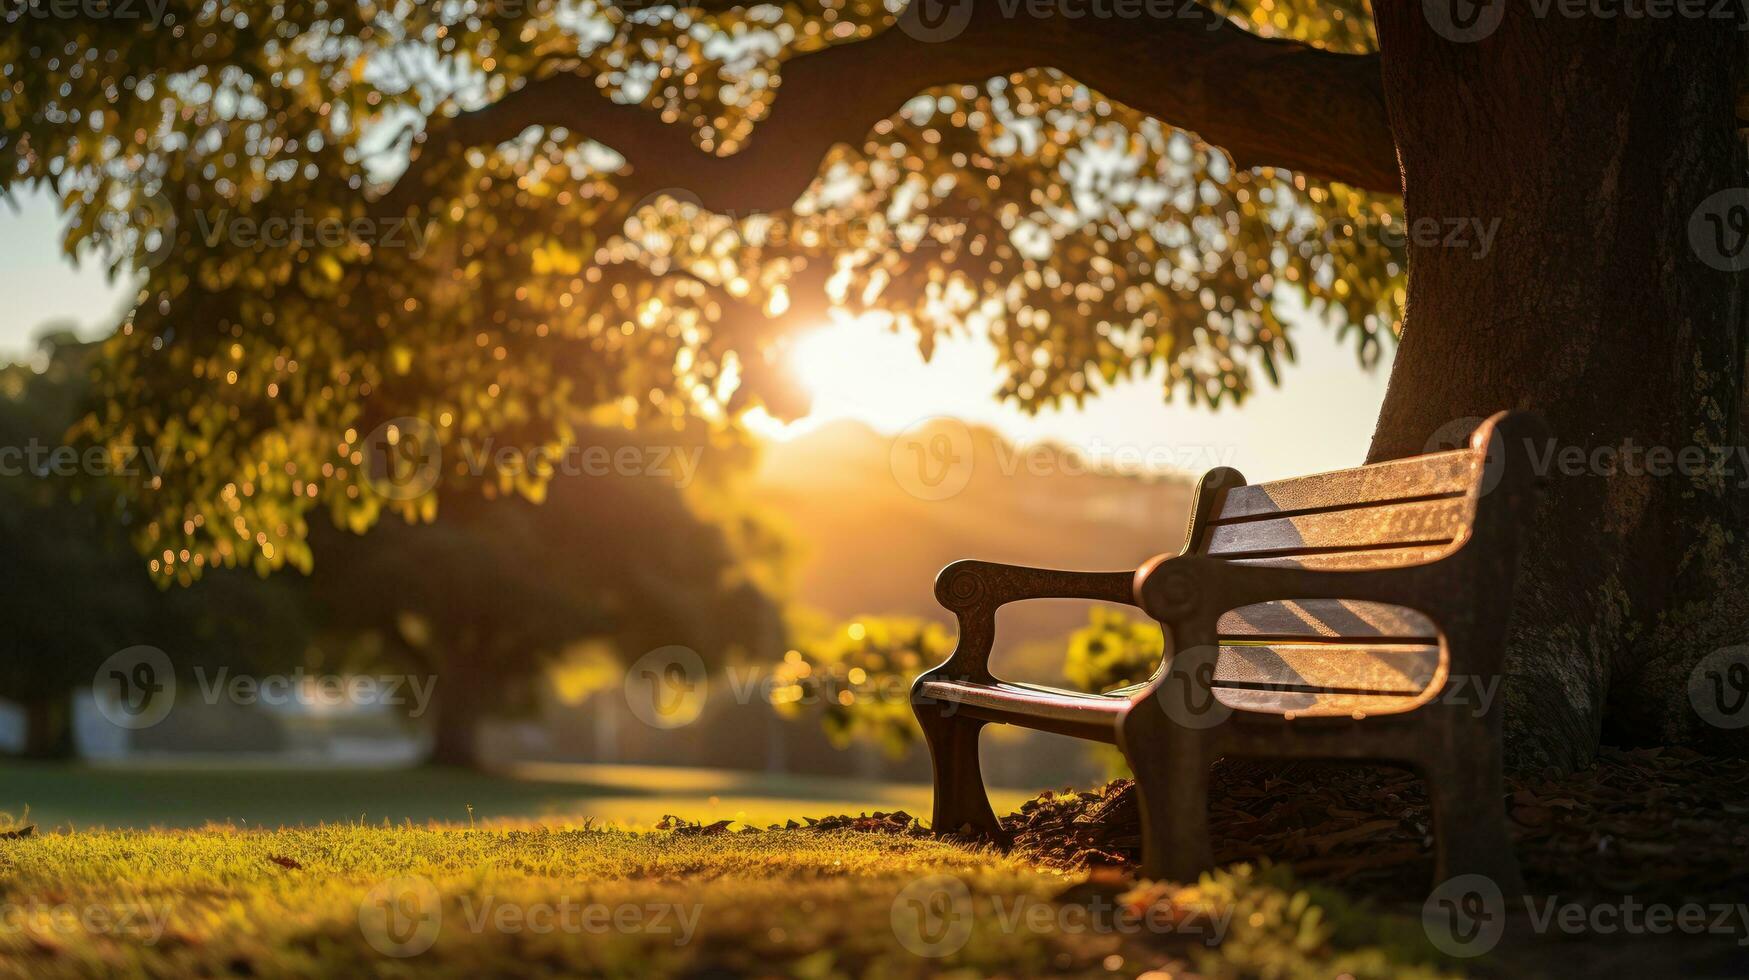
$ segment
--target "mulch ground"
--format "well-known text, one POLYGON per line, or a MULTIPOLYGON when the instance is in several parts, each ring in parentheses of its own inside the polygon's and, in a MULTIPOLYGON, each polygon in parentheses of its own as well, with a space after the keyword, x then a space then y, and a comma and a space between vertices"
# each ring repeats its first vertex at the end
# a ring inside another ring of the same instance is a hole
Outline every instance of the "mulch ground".
MULTIPOLYGON (((1572 774, 1511 778, 1507 811, 1527 884, 1533 892, 1574 898, 1624 894, 1665 901, 1704 896, 1749 898, 1749 760, 1721 759, 1669 748, 1604 751, 1595 766, 1572 774)), ((1425 788, 1419 778, 1403 770, 1382 767, 1299 763, 1268 768, 1253 764, 1231 765, 1217 771, 1211 791, 1211 832, 1218 862, 1265 859, 1288 864, 1302 877, 1344 885, 1385 899, 1424 897, 1431 881, 1433 836, 1425 788)), ((1004 821, 1022 851, 1063 866, 1134 866, 1140 851, 1139 812, 1132 782, 1119 779, 1094 792, 1045 794, 1004 821)))

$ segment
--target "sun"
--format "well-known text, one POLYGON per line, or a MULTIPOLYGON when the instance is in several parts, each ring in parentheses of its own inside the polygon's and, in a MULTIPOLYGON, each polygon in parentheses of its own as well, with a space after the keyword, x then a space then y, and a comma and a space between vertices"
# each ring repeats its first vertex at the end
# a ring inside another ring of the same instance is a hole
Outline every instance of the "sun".
POLYGON ((989 393, 997 382, 993 349, 980 352, 976 343, 964 338, 939 345, 930 361, 924 362, 914 335, 891 330, 878 314, 856 318, 839 318, 797 336, 785 354, 785 364, 793 380, 811 396, 811 408, 807 416, 787 424, 766 418, 756 425, 772 438, 792 438, 829 421, 854 418, 885 434, 898 431, 923 418, 938 415, 973 416, 990 413, 989 393))

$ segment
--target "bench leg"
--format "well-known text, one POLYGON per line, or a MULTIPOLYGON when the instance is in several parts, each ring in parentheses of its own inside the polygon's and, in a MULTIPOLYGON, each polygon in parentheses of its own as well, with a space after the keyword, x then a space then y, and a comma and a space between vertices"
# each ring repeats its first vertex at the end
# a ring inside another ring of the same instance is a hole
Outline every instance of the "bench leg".
POLYGON ((989 803, 982 778, 978 750, 979 734, 985 723, 978 719, 947 715, 941 705, 933 703, 916 703, 915 710, 932 757, 934 782, 933 828, 937 834, 959 834, 1007 845, 1008 839, 989 803))
POLYGON ((1120 728, 1121 746, 1134 774, 1140 807, 1143 844, 1143 876, 1189 883, 1215 866, 1209 835, 1209 794, 1210 768, 1194 732, 1169 725, 1163 716, 1141 707, 1125 717, 1120 728))
POLYGON ((1462 752, 1423 764, 1423 770, 1428 786, 1436 839, 1435 886, 1457 875, 1480 874, 1492 879, 1506 896, 1524 895, 1524 886, 1503 813, 1505 793, 1498 731, 1465 738, 1462 752))

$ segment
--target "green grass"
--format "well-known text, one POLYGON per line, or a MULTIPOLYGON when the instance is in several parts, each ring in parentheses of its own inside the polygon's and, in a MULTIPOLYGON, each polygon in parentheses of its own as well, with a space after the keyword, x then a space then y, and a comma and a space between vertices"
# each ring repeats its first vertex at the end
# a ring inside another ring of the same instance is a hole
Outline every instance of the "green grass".
POLYGON ((1076 903, 1055 898, 1081 877, 1034 867, 1021 860, 924 839, 841 832, 755 832, 708 835, 530 828, 332 826, 288 831, 119 831, 52 834, 0 844, 0 972, 37 977, 111 975, 504 975, 509 973, 650 976, 706 971, 789 976, 914 976, 959 969, 970 975, 1134 975, 1153 968, 1182 973, 1190 964, 1213 975, 1359 976, 1422 972, 1374 947, 1347 951, 1337 939, 1343 914, 1362 924, 1361 940, 1378 941, 1376 918, 1343 912, 1340 903, 1296 891, 1281 875, 1228 874, 1176 895, 1177 925, 1132 933, 1080 924, 1076 903), (963 906, 939 901, 955 881, 967 886, 963 906), (916 925, 912 897, 943 917, 916 925), (1198 941, 1214 932, 1223 920, 1223 944, 1211 951, 1198 941), (405 916, 391 925, 385 908, 405 916))
POLYGON ((713 833, 601 828, 584 810, 641 817, 670 811, 709 822, 740 806, 759 822, 845 811, 842 795, 868 803, 916 788, 667 770, 551 771, 532 783, 453 772, 347 773, 55 770, 11 765, 4 771, 7 797, 20 800, 37 790, 29 819, 50 830, 0 841, 0 976, 400 976, 589 975, 920 976, 1137 975, 1154 969, 1177 975, 1302 977, 1424 975, 1427 951, 1416 922, 1355 907, 1335 894, 1303 889, 1278 869, 1225 871, 1191 888, 1153 887, 1128 897, 1153 917, 1124 920, 1113 914, 1127 886, 926 837, 848 832, 743 830, 713 833), (132 813, 165 824, 205 819, 216 799, 243 815, 285 807, 290 825, 337 807, 381 811, 367 819, 275 830, 218 825, 197 829, 87 829, 132 813), (409 820, 421 807, 455 818, 444 824, 409 820), (698 810, 714 794, 718 810, 698 810))

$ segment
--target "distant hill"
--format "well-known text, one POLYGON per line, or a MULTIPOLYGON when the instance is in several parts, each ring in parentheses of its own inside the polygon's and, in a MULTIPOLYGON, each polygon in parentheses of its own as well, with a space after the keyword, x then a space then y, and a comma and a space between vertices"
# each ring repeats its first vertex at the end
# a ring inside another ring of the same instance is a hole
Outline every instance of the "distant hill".
MULTIPOLYGON (((1073 569, 1106 570, 1133 568, 1151 556, 1181 546, 1195 475, 1137 477, 1095 472, 1069 452, 1046 446, 1018 450, 992 430, 938 420, 892 438, 854 421, 838 421, 790 441, 770 445, 753 477, 752 492, 786 524, 798 552, 795 599, 840 619, 866 614, 905 614, 947 621, 932 592, 935 574, 953 559, 969 558, 1073 569)), ((1066 601, 1018 604, 1003 611, 998 628, 999 644, 1057 639, 1086 621, 1086 604, 1066 601)), ((1029 661, 1023 670, 1009 670, 1015 678, 1061 684, 1058 668, 1029 661)))

